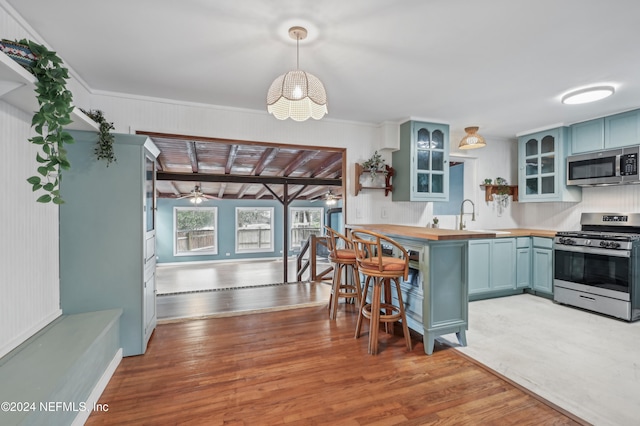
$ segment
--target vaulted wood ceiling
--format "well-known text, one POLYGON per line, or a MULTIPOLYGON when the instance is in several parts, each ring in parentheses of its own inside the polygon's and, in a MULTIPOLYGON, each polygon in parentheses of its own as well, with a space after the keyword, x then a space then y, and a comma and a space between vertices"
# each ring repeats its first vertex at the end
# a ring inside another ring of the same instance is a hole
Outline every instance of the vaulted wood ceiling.
POLYGON ((143 133, 149 136, 159 149, 157 181, 157 196, 163 198, 177 198, 189 195, 197 184, 204 194, 221 199, 272 199, 276 197, 283 199, 286 190, 288 198, 311 200, 325 197, 329 191, 340 198, 343 192, 342 179, 344 169, 343 160, 344 150, 304 146, 282 145, 244 141, 153 133, 143 133))

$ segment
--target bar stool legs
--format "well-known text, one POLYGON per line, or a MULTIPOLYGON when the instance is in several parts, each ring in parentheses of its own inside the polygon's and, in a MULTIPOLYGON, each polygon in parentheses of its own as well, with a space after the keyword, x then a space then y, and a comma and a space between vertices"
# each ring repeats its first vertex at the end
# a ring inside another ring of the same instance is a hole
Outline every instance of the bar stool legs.
POLYGON ((380 321, 385 323, 385 331, 393 335, 393 323, 400 320, 402 321, 403 332, 408 351, 412 350, 412 344, 407 324, 401 290, 398 278, 388 278, 367 276, 362 296, 356 327, 355 338, 359 338, 361 333, 362 323, 362 318, 368 318, 370 322, 368 353, 374 355, 378 353, 378 338, 380 321), (391 287, 391 280, 393 280, 396 288, 398 299, 398 306, 392 304, 391 287), (369 289, 369 283, 373 278, 373 293, 371 299, 371 303, 365 303, 369 289), (384 294, 384 302, 381 301, 384 294))
POLYGON ((350 299, 355 299, 356 306, 360 306, 361 298, 362 300, 359 279, 354 262, 345 263, 341 262, 334 262, 334 268, 331 294, 329 306, 330 312, 330 319, 335 321, 337 314, 337 309, 340 298, 346 298, 347 302, 350 299), (352 271, 352 282, 348 284, 348 271, 352 271), (342 281, 343 272, 344 276, 345 282, 342 281))

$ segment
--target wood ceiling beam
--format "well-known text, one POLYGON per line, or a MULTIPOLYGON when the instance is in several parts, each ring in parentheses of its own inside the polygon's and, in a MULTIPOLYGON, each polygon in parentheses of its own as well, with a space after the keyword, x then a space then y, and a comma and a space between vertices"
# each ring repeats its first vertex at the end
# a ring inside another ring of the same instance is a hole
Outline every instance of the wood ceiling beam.
POLYGON ((239 199, 243 198, 250 187, 250 185, 248 184, 243 184, 239 191, 238 190, 237 198, 239 199))
POLYGON ((323 176, 330 173, 331 171, 342 167, 342 153, 336 153, 325 160, 317 169, 311 176, 314 177, 318 177, 323 176))
POLYGON ((271 163, 271 161, 275 158, 279 151, 279 148, 269 148, 264 151, 260 159, 254 169, 252 174, 258 176, 263 172, 267 165, 271 163))
POLYGON ((220 186, 217 197, 219 198, 223 198, 225 190, 226 190, 227 184, 228 183, 222 183, 220 186))
POLYGON ((194 173, 198 173, 199 171, 197 155, 196 148, 196 143, 193 141, 187 141, 186 143, 187 149, 187 153, 191 166, 192 170, 194 173))
POLYGON ((239 145, 231 145, 229 149, 229 152, 227 156, 227 159, 225 167, 225 174, 229 175, 231 172, 231 170, 237 156, 237 153, 239 149, 239 145))
POLYGON ((279 174, 282 176, 288 176, 292 173, 297 169, 308 162, 316 156, 317 151, 301 151, 296 157, 287 167, 284 171, 279 174))
POLYGON ((176 172, 157 172, 156 176, 157 180, 166 180, 196 182, 224 182, 250 184, 278 184, 307 185, 342 186, 342 179, 301 177, 264 176, 230 175, 192 173, 176 172))

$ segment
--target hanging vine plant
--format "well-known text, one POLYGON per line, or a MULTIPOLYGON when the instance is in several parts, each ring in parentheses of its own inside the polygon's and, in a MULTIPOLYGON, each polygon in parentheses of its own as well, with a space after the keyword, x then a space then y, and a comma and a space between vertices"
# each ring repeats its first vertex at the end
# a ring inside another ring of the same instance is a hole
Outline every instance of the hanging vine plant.
POLYGON ((55 52, 48 50, 45 46, 26 39, 23 39, 14 43, 23 48, 27 48, 36 59, 28 64, 21 64, 37 78, 35 90, 39 107, 32 119, 32 125, 37 135, 28 140, 32 143, 41 147, 36 156, 36 160, 39 164, 36 175, 26 179, 32 186, 34 192, 41 190, 46 192, 36 200, 42 203, 52 202, 56 204, 63 204, 59 191, 59 186, 62 175, 61 170, 69 169, 70 165, 64 145, 74 141, 71 135, 62 129, 73 121, 70 117, 73 110, 72 99, 72 94, 66 87, 66 81, 69 77, 67 69, 55 52))
POLYGON ((100 110, 86 110, 82 109, 82 111, 94 121, 99 124, 99 129, 98 142, 94 151, 98 159, 103 159, 107 161, 107 168, 112 162, 116 162, 113 145, 114 141, 114 136, 109 132, 115 129, 113 123, 106 120, 102 111, 100 110))

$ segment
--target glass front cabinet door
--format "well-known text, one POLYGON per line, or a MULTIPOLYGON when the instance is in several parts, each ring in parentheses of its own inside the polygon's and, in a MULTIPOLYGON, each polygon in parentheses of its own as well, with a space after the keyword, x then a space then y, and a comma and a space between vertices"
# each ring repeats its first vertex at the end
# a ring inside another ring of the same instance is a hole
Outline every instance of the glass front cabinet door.
POLYGON ((568 140, 567 134, 568 129, 564 127, 544 131, 518 137, 518 170, 519 202, 571 201, 581 201, 581 191, 579 187, 566 187, 565 157, 568 140))
POLYGON ((392 154, 393 166, 395 170, 394 181, 393 201, 447 201, 449 197, 449 125, 411 121, 407 121, 400 126, 400 149, 392 154))

